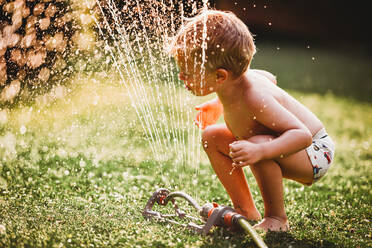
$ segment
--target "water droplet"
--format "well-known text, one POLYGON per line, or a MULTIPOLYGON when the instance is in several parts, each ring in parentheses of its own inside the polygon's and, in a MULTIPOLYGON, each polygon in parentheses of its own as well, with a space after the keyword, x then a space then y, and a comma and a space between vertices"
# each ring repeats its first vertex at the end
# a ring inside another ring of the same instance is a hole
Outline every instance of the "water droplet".
POLYGON ((22 134, 22 135, 26 133, 27 130, 25 126, 23 124, 20 129, 20 134, 22 134))
POLYGON ((85 167, 86 166, 86 162, 84 160, 80 160, 79 165, 81 167, 85 167))
POLYGON ((0 224, 0 234, 5 234, 6 232, 6 227, 5 226, 0 224))
POLYGON ((0 113, 0 124, 5 124, 8 120, 8 116, 6 111, 5 110, 1 110, 0 113))

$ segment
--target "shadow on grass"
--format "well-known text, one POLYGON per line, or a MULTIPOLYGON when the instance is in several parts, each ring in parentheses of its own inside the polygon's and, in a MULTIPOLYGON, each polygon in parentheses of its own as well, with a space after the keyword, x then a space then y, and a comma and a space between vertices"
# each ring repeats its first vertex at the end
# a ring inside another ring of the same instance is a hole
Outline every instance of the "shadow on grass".
POLYGON ((340 247, 340 246, 335 244, 332 242, 325 240, 320 241, 316 241, 309 239, 300 239, 300 240, 295 238, 289 233, 279 233, 269 232, 266 236, 264 240, 269 247, 281 247, 302 248, 314 248, 325 247, 329 248, 340 247))
MULTIPOLYGON (((300 240, 295 238, 289 233, 282 233, 268 232, 264 238, 264 241, 268 247, 273 248, 322 248, 320 247, 328 248, 332 248, 341 247, 331 242, 326 240, 320 241, 315 241, 308 239, 302 239, 300 240)), ((226 230, 221 232, 214 232, 212 238, 208 240, 208 242, 200 246, 206 248, 213 247, 257 247, 253 240, 248 236, 244 234, 238 234, 228 233, 226 230)))

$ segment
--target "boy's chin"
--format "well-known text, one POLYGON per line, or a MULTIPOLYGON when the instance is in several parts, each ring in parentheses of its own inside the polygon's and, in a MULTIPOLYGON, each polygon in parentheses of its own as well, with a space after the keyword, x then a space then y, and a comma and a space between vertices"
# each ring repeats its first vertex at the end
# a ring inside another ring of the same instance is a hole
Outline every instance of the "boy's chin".
POLYGON ((205 96, 210 94, 214 92, 204 91, 194 91, 196 92, 192 91, 192 94, 196 96, 205 96))

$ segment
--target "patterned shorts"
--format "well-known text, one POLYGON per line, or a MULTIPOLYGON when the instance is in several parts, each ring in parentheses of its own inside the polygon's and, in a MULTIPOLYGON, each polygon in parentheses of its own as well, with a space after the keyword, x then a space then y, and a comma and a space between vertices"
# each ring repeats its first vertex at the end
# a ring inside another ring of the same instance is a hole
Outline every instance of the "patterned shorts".
POLYGON ((323 127, 318 133, 313 136, 313 140, 311 145, 305 149, 311 161, 313 168, 313 183, 314 183, 324 176, 331 165, 334 158, 335 149, 335 145, 333 141, 327 133, 323 127))

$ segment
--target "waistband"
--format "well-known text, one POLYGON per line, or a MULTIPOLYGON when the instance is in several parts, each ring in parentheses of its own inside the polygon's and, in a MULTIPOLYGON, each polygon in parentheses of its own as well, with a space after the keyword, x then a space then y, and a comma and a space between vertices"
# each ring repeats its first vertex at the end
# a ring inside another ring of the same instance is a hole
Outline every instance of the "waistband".
POLYGON ((321 139, 327 137, 328 135, 325 129, 326 128, 323 128, 319 130, 313 137, 313 139, 321 139))

